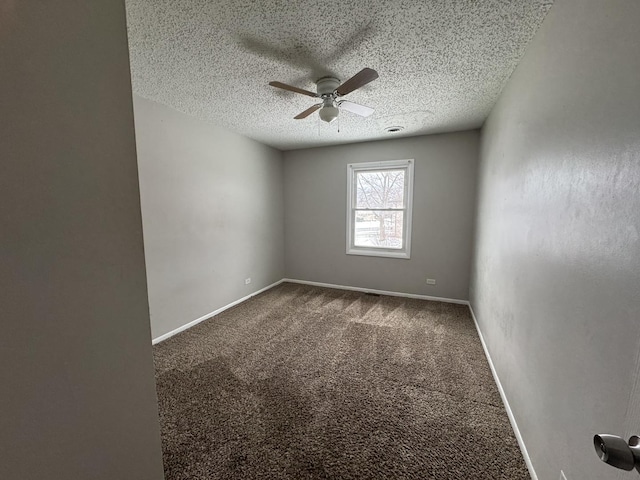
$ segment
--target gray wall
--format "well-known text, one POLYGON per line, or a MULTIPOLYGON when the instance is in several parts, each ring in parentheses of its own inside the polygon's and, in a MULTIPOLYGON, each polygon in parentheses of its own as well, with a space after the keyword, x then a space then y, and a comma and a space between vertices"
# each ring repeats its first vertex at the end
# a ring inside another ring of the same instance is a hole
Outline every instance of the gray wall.
POLYGON ((134 101, 137 144, 152 332, 154 339, 281 279, 284 272, 283 231, 282 153, 220 127, 211 125, 154 102, 135 96, 134 101), (253 280, 248 286, 244 281, 249 277, 253 280))
POLYGON ((640 433, 640 392, 638 388, 640 343, 640 8, 637 0, 557 0, 483 128, 475 258, 472 277, 471 302, 540 480, 558 480, 561 467, 569 480, 632 478, 634 473, 620 473, 600 462, 593 452, 592 435, 606 431, 627 436, 640 433))
POLYGON ((291 151, 285 152, 285 277, 301 280, 467 300, 472 242, 479 131, 457 133, 427 136, 291 151), (346 255, 347 164, 351 163, 415 158, 415 169, 411 260, 346 255), (426 285, 426 277, 437 279, 436 286, 426 285))
POLYGON ((0 334, 0 479, 35 479, 163 479, 160 441, 150 337, 124 8, 124 2, 82 2, 62 0, 54 2, 26 1, 0 2, 0 89, 2 93, 0 123, 0 225, 2 330, 0 334))

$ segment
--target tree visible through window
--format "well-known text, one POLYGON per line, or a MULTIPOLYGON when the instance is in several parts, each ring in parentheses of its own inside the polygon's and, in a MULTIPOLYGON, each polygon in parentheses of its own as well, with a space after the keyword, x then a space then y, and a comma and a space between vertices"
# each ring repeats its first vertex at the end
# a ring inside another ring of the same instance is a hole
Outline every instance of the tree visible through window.
POLYGON ((354 245, 394 248, 398 249, 402 248, 404 203, 404 170, 384 170, 380 171, 366 171, 356 172, 356 211, 354 245))
POLYGON ((409 235, 412 169, 413 161, 395 161, 349 165, 349 185, 348 240, 347 253, 365 255, 388 256, 409 258, 409 235))

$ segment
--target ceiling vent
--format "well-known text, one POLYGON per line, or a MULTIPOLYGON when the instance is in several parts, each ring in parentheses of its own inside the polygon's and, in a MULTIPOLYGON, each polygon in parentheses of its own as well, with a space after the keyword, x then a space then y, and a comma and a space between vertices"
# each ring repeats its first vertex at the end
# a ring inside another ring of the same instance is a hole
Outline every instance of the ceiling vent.
POLYGON ((397 126, 389 126, 384 128, 384 130, 388 133, 397 133, 405 129, 404 128, 404 127, 395 125, 397 126))

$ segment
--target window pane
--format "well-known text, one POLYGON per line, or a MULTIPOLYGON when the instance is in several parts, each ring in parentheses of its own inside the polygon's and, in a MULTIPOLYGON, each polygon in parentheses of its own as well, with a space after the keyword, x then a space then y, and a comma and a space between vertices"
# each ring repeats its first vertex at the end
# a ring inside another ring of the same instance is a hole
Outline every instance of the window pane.
POLYGON ((405 169, 385 169, 387 170, 369 171, 356 171, 356 208, 373 209, 400 208, 404 208, 404 201, 405 169))
POLYGON ((355 212, 354 242, 354 246, 361 247, 373 247, 399 249, 403 248, 403 229, 404 211, 384 211, 367 210, 355 212))

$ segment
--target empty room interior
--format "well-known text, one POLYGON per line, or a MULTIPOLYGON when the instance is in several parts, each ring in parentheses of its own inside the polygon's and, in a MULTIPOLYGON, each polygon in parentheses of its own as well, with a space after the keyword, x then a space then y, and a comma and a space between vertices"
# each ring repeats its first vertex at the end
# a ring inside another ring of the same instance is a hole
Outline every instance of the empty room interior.
POLYGON ((2 326, 0 338, 0 479, 445 479, 624 480, 640 475, 640 284, 640 0, 401 0, 393 1, 230 0, 0 1, 2 326))

